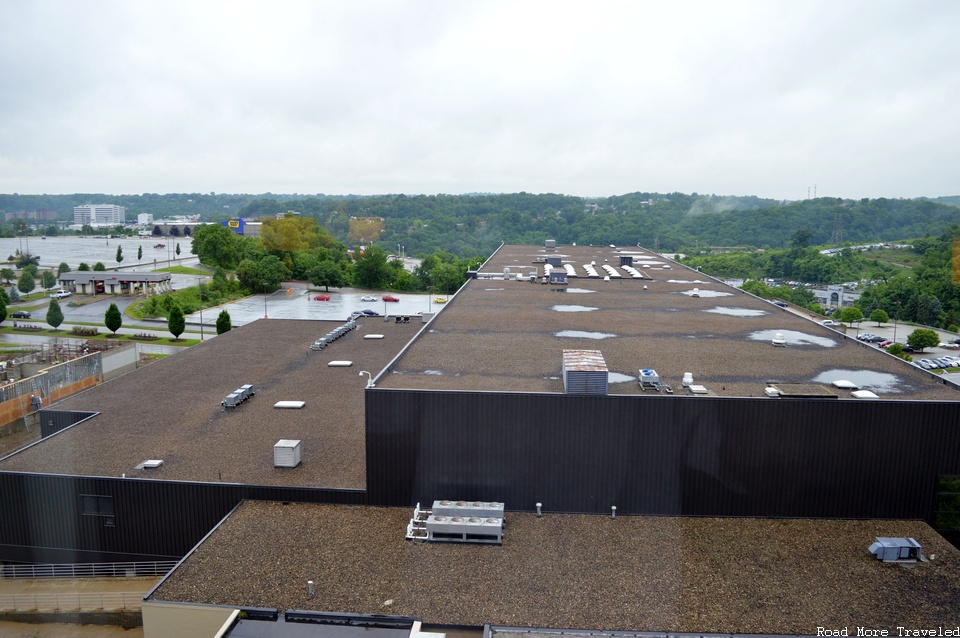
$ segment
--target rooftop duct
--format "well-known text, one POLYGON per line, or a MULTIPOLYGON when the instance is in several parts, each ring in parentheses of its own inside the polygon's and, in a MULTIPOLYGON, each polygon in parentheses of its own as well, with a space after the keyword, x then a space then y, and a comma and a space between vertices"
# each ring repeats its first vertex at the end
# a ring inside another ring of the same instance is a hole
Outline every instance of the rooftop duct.
POLYGON ((602 354, 599 350, 563 350, 563 369, 564 389, 566 394, 579 394, 606 395, 608 391, 608 369, 602 354))
POLYGON ((876 537, 875 541, 869 548, 869 552, 877 557, 877 559, 886 562, 914 562, 919 559, 922 559, 922 546, 913 538, 876 537))

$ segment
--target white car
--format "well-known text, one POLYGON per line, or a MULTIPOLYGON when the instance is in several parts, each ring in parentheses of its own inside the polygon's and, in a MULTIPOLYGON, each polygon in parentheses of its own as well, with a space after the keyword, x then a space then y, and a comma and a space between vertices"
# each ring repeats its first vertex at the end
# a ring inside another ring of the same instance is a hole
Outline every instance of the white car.
POLYGON ((72 296, 72 292, 65 290, 59 290, 49 295, 53 299, 61 299, 72 296))
POLYGON ((372 302, 377 301, 377 298, 373 296, 367 295, 363 295, 360 300, 363 302, 372 302))
POLYGON ((821 325, 828 326, 840 325, 839 324, 839 323, 835 321, 828 319, 821 321, 821 325))

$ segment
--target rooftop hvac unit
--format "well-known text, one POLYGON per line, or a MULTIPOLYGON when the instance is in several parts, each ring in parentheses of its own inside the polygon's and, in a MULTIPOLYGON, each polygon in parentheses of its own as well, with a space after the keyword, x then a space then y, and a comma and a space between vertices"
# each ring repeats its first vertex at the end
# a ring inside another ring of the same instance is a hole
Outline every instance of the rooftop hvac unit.
POLYGON ((914 562, 922 557, 922 546, 913 538, 876 537, 875 541, 869 548, 869 552, 877 557, 877 559, 886 562, 893 562, 897 561, 914 562))
POLYGON ((502 519, 504 516, 504 503, 492 502, 437 500, 433 502, 432 511, 433 515, 478 517, 485 518, 497 518, 502 519))
POLYGON ((566 394, 577 394, 604 395, 608 394, 608 369, 602 354, 599 350, 563 350, 563 369, 564 389, 566 394))
POLYGON ((556 247, 556 240, 552 239, 546 239, 545 242, 545 248, 550 249, 555 249, 556 247))
POLYGON ((222 405, 227 408, 234 408, 238 406, 243 400, 241 393, 237 392, 233 392, 228 394, 222 402, 222 405))
POLYGON ((432 514, 426 520, 427 540, 437 542, 479 543, 502 544, 502 535, 503 519, 490 517, 486 518, 475 516, 451 516, 432 514))
POLYGON ((274 447, 274 467, 279 467, 292 468, 298 466, 301 461, 301 440, 279 440, 274 447))
POLYGON ((633 255, 620 255, 620 266, 632 266, 633 262, 633 255))
POLYGON ((546 258, 546 263, 547 263, 556 268, 562 267, 562 260, 560 256, 550 256, 546 258))

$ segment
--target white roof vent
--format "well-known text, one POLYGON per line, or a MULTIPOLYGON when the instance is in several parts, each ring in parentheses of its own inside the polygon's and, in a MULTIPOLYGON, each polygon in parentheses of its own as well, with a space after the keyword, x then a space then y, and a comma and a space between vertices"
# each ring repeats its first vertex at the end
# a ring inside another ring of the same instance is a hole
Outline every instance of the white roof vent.
POLYGON ((301 440, 279 440, 274 447, 274 467, 293 468, 300 464, 301 460, 301 440))
POLYGON ((851 393, 854 398, 861 399, 879 399, 879 396, 872 392, 867 390, 856 390, 851 393))
POLYGON ((162 460, 152 459, 154 460, 147 460, 134 467, 136 469, 145 469, 158 468, 163 465, 164 461, 162 460))
POLYGON ((302 409, 305 405, 305 401, 300 401, 286 400, 284 401, 279 401, 274 404, 274 408, 283 409, 302 409))
POLYGON ((780 391, 776 388, 771 386, 765 387, 765 394, 767 397, 776 398, 780 396, 780 391))
POLYGON ((842 389, 856 390, 860 388, 853 382, 847 380, 839 379, 832 382, 835 387, 842 389))
POLYGON ((784 337, 783 333, 775 333, 775 334, 772 340, 772 345, 779 347, 785 347, 786 343, 785 337, 784 337))

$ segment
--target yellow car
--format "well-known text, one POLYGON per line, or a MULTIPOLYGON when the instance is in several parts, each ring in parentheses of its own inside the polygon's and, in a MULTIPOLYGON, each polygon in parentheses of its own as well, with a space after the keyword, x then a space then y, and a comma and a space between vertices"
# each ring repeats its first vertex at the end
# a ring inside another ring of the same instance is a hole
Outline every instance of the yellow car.
POLYGON ((438 297, 434 299, 434 303, 439 303, 441 304, 446 302, 446 299, 444 298, 438 297))

